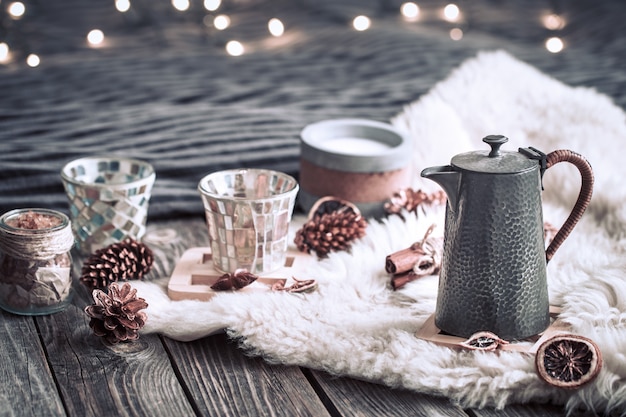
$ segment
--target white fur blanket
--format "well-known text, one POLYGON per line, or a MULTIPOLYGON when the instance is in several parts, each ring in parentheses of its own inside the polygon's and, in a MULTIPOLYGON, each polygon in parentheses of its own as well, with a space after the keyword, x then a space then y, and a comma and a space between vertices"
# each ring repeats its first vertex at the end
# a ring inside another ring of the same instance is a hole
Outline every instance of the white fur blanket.
MULTIPOLYGON (((594 168, 597 183, 591 205, 572 234, 555 255, 548 268, 551 303, 563 307, 562 318, 572 325, 572 331, 593 339, 601 349, 605 367, 592 383, 578 390, 565 391, 545 385, 536 375, 532 356, 514 352, 489 353, 451 350, 414 337, 416 332, 435 309, 437 277, 426 277, 394 292, 384 269, 384 257, 417 241, 431 223, 443 224, 442 211, 401 219, 397 216, 370 224, 365 238, 355 244, 351 253, 336 253, 312 266, 307 275, 318 280, 319 290, 309 294, 265 293, 223 293, 208 302, 168 300, 164 282, 133 282, 140 295, 148 301, 148 319, 143 333, 158 332, 178 340, 193 340, 226 328, 229 335, 240 340, 242 348, 269 361, 309 367, 427 393, 443 395, 468 407, 503 406, 513 402, 548 401, 565 404, 568 410, 581 407, 601 413, 615 411, 626 415, 626 187, 622 183, 626 175, 626 114, 604 96, 586 88, 571 88, 502 52, 485 52, 466 62, 416 102, 406 107, 391 123, 409 132, 415 141, 415 188, 432 189, 437 185, 418 177, 422 167, 446 164, 456 153, 485 148, 480 139, 489 134, 503 134, 511 140, 504 147, 510 150, 532 145, 546 152, 561 148, 575 150, 588 158, 594 168)), ((545 173, 544 219, 556 225, 563 221, 574 203, 581 182, 577 171, 561 163, 545 173)))

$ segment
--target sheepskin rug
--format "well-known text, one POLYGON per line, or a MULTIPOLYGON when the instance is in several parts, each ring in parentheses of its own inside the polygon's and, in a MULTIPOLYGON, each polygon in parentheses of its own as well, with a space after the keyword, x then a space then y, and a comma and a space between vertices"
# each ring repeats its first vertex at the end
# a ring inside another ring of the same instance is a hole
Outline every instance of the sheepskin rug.
MULTIPOLYGON (((484 52, 462 64, 428 93, 402 110, 390 123, 407 132, 414 141, 414 187, 433 192, 438 185, 418 176, 424 167, 447 164, 456 153, 485 148, 481 138, 489 134, 502 134, 510 138, 504 149, 533 146, 545 152, 566 148, 584 155, 593 166, 596 180, 593 199, 585 215, 547 267, 551 304, 563 307, 560 317, 570 325, 572 333, 584 335, 597 343, 604 359, 603 369, 595 380, 580 389, 566 391, 546 385, 536 374, 533 355, 516 352, 480 352, 449 349, 418 338, 414 335, 436 308, 437 276, 429 276, 413 282, 398 291, 392 291, 384 265, 385 256, 421 239, 429 225, 436 224, 436 233, 444 233, 443 210, 435 209, 415 215, 393 216, 381 221, 370 221, 366 236, 354 245, 351 252, 334 253, 328 258, 308 266, 305 277, 318 280, 318 290, 303 295, 280 292, 221 293, 208 302, 169 300, 166 290, 167 281, 137 282, 133 284, 149 304, 144 334, 157 332, 184 342, 225 330, 250 354, 262 356, 270 362, 303 366, 421 392, 443 395, 467 407, 495 406, 536 401, 564 404, 567 410, 581 408, 600 413, 616 412, 626 416, 626 184, 626 163, 626 114, 606 97, 589 88, 571 88, 502 51, 484 52)), ((544 220, 560 226, 574 204, 580 185, 580 176, 574 167, 563 162, 547 171, 544 178, 544 220)), ((295 218, 291 228, 294 234, 302 219, 295 218)))

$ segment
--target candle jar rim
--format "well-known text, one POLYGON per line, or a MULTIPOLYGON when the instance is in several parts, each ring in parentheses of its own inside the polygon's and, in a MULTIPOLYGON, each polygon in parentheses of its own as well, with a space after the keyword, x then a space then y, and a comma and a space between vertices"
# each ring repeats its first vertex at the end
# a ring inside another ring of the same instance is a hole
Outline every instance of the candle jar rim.
POLYGON ((153 166, 149 163, 140 159, 118 156, 108 156, 89 156, 75 159, 65 164, 61 170, 61 176, 64 181, 71 184, 96 188, 114 188, 135 187, 144 183, 149 184, 155 180, 156 174, 153 166), (116 182, 101 182, 89 181, 78 179, 78 176, 72 174, 72 171, 82 164, 97 164, 101 162, 110 163, 114 161, 124 162, 143 167, 144 172, 140 174, 127 173, 134 175, 131 180, 116 182))
POLYGON ((292 193, 298 192, 299 188, 299 184, 293 176, 282 172, 268 169, 246 168, 238 168, 216 171, 211 173, 203 177, 198 184, 198 190, 201 194, 216 200, 241 201, 242 202, 250 201, 261 202, 271 201, 282 198, 292 193), (207 186, 210 181, 220 176, 240 174, 251 174, 257 176, 263 172, 271 176, 280 177, 288 182, 288 188, 265 197, 255 197, 228 195, 210 190, 207 186))
POLYGON ((301 157, 316 165, 327 168, 341 167, 341 170, 352 172, 382 172, 404 168, 408 166, 412 157, 412 145, 406 134, 390 124, 373 120, 357 118, 338 118, 318 121, 305 126, 300 133, 301 157), (388 149, 382 150, 373 154, 354 154, 330 151, 319 145, 329 140, 342 138, 347 136, 370 140, 388 145, 388 149))
POLYGON ((18 208, 6 212, 0 216, 0 229, 3 229, 5 232, 13 234, 23 234, 25 235, 40 234, 55 232, 64 229, 70 225, 69 217, 63 213, 55 210, 43 208, 18 208), (50 227, 31 229, 11 226, 7 221, 21 214, 30 212, 55 217, 60 220, 60 224, 50 227))

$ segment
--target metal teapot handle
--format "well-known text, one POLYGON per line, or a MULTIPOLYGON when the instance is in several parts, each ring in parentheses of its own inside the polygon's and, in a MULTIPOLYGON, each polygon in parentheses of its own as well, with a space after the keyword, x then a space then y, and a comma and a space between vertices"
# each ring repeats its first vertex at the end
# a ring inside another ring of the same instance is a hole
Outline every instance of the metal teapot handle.
POLYGON ((580 193, 574 206, 569 216, 559 230, 546 250, 546 261, 549 261, 557 250, 569 235, 582 216, 590 202, 592 194, 594 179, 592 168, 588 161, 582 156, 570 150, 556 150, 546 155, 546 169, 560 162, 569 162, 576 166, 580 173, 582 181, 580 193))

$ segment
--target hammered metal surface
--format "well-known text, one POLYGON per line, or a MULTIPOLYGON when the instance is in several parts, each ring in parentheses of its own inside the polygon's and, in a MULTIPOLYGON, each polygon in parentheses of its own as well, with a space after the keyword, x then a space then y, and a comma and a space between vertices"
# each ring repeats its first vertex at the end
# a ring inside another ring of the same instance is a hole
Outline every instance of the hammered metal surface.
POLYGON ((490 331, 505 339, 522 339, 542 332, 549 324, 549 307, 540 192, 541 188, 539 174, 535 171, 511 175, 498 175, 463 172, 459 188, 457 208, 447 207, 444 251, 435 319, 436 325, 445 332, 457 336, 468 337, 478 331, 490 331))

